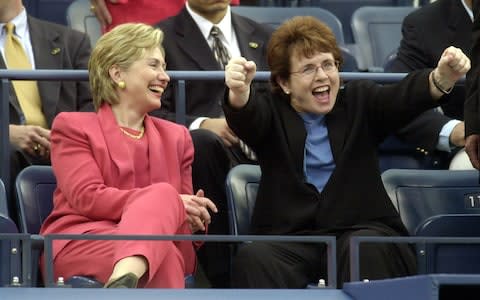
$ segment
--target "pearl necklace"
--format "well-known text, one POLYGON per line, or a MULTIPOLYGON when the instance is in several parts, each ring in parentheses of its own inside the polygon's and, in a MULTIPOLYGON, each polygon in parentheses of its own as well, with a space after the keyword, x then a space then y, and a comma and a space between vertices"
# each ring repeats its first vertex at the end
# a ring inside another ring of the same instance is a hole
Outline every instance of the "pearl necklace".
POLYGON ((144 128, 143 126, 140 130, 140 133, 136 135, 130 133, 121 127, 119 127, 122 132, 123 133, 128 136, 134 139, 141 139, 143 137, 144 133, 144 128))

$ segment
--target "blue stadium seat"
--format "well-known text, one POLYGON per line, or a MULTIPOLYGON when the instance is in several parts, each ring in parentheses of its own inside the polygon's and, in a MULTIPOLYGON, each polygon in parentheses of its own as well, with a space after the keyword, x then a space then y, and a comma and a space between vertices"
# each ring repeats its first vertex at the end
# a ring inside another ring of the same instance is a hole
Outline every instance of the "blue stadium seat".
MULTIPOLYGON (((408 231, 412 236, 461 237, 480 237, 480 195, 479 174, 476 170, 453 171, 449 170, 411 170, 391 169, 382 173, 382 179, 386 190, 408 231)), ((417 244, 417 254, 420 273, 480 273, 480 245, 450 244, 432 244, 427 245, 417 244)))
MULTIPOLYGON (((261 177, 261 170, 258 165, 240 164, 231 169, 228 174, 226 180, 226 189, 229 218, 229 222, 230 234, 235 235, 250 235, 250 223, 254 208, 261 177)), ((307 285, 306 288, 311 289, 318 289, 319 287, 318 283, 314 282, 307 285)), ((234 257, 236 248, 235 246, 232 250, 232 254, 234 257)))
MULTIPOLYGON (((53 194, 56 187, 56 179, 53 173, 51 166, 46 166, 34 165, 23 169, 18 175, 16 181, 16 191, 20 215, 20 229, 23 233, 38 234, 42 224, 53 208, 53 194)), ((43 244, 34 244, 34 248, 32 251, 32 281, 35 286, 41 286, 42 282, 40 279, 39 269, 38 265, 41 252, 43 248, 43 244)), ((92 287, 94 288, 103 287, 103 284, 91 278, 80 276, 74 276, 66 280, 66 284, 75 287, 92 287)))
POLYGON ((6 191, 4 184, 2 180, 0 180, 0 214, 2 214, 6 216, 8 216, 8 202, 7 198, 6 191))
POLYGON ((74 0, 22 0, 23 3, 28 13, 33 16, 37 18, 60 24, 66 25, 66 20, 65 15, 68 5, 74 0))
POLYGON ((357 57, 361 57, 359 60, 359 68, 362 70, 374 71, 379 72, 383 71, 383 67, 387 60, 388 56, 398 48, 402 37, 401 28, 404 17, 416 9, 415 7, 411 6, 400 7, 396 6, 387 7, 377 6, 364 6, 359 8, 353 13, 351 24, 354 38, 358 51, 357 57))
POLYGON ((343 29, 346 43, 350 44, 355 42, 354 36, 350 24, 351 24, 352 16, 355 10, 363 6, 413 6, 413 0, 299 0, 299 6, 317 6, 327 10, 331 12, 339 18, 343 25, 343 29))
POLYGON ((296 16, 313 16, 326 23, 332 30, 340 46, 344 44, 344 38, 342 24, 338 18, 330 12, 320 7, 270 7, 248 6, 232 6, 232 12, 249 18, 261 24, 265 24, 270 26, 276 28, 286 20, 296 16))
POLYGON ((89 36, 92 48, 96 43, 96 42, 102 34, 102 31, 99 23, 96 17, 90 10, 90 0, 73 0, 66 10, 66 17, 67 25, 71 28, 85 33, 89 36))
MULTIPOLYGON (((18 240, 10 239, 6 240, 0 240, 0 287, 6 286, 11 283, 14 277, 21 278, 21 257, 20 244, 18 240)), ((0 213, 0 235, 7 234, 17 234, 18 230, 15 224, 9 217, 5 215, 0 213)))
POLYGON ((249 233, 250 220, 252 216, 261 175, 260 167, 256 165, 240 164, 231 169, 227 177, 226 182, 227 202, 229 213, 229 219, 230 233, 233 235, 248 235, 249 233))
POLYGON ((336 16, 330 12, 320 7, 276 7, 242 6, 232 6, 232 12, 254 20, 258 23, 267 25, 276 28, 286 20, 295 16, 312 16, 317 18, 327 24, 333 32, 341 49, 344 61, 341 71, 348 72, 354 72, 358 70, 356 57, 345 44, 342 24, 336 16))

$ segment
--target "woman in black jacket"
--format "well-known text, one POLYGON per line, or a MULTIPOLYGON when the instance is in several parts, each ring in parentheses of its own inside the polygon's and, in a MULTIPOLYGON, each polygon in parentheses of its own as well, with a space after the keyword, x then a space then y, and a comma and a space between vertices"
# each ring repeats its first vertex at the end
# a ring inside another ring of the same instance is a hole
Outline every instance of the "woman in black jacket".
MULTIPOLYGON (((354 81, 342 85, 338 70, 342 60, 334 35, 325 24, 312 17, 296 17, 287 21, 274 32, 268 46, 268 62, 271 72, 271 89, 253 91, 250 86, 256 70, 254 62, 239 58, 232 59, 226 67, 226 83, 229 89, 224 105, 225 114, 229 125, 240 138, 253 148, 257 155, 262 174, 251 226, 251 234, 306 235, 333 235, 337 236, 338 281, 341 285, 349 279, 349 238, 354 235, 375 236, 399 236, 408 234, 383 187, 378 166, 377 147, 386 135, 396 131, 424 111, 439 105, 442 97, 470 69, 470 62, 460 49, 452 47, 446 49, 434 70, 429 69, 413 72, 399 83, 382 86, 370 81, 354 81)), ((324 246, 308 243, 262 243, 256 242, 240 248, 235 259, 232 283, 237 287, 274 288, 301 288, 314 281, 326 277, 324 246)), ((416 272, 415 255, 407 244, 362 244, 360 251, 360 278, 377 279, 410 275, 416 272)))

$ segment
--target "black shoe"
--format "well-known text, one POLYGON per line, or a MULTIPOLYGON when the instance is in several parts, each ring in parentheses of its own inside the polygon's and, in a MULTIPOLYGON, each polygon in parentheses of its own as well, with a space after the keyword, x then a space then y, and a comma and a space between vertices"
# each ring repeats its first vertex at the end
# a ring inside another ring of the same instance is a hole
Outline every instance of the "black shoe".
POLYGON ((138 281, 138 277, 134 274, 130 272, 113 280, 108 281, 105 285, 104 288, 136 288, 137 286, 138 281))

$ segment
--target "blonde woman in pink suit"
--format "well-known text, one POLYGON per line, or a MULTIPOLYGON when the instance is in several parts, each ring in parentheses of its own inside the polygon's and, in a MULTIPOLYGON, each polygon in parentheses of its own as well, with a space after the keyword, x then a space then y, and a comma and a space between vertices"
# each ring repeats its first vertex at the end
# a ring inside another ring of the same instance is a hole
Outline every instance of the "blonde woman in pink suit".
MULTIPOLYGON (((89 77, 96 113, 76 112, 60 113, 54 121, 51 136, 52 143, 51 154, 52 165, 57 181, 57 188, 54 195, 54 209, 42 226, 41 234, 124 234, 161 235, 186 234, 205 229, 210 220, 210 211, 216 212, 216 207, 200 190, 193 194, 191 178, 191 166, 194 150, 188 130, 182 126, 146 115, 150 111, 160 108, 162 94, 170 80, 165 71, 164 52, 162 46, 163 32, 148 25, 128 23, 119 26, 101 37, 92 53, 89 63, 89 77)), ((53 248, 55 276, 69 277, 76 274, 91 276, 100 281, 106 282, 105 287, 184 288, 184 275, 193 273, 195 268, 195 254, 192 242, 126 241, 105 241, 56 241, 53 248)))

